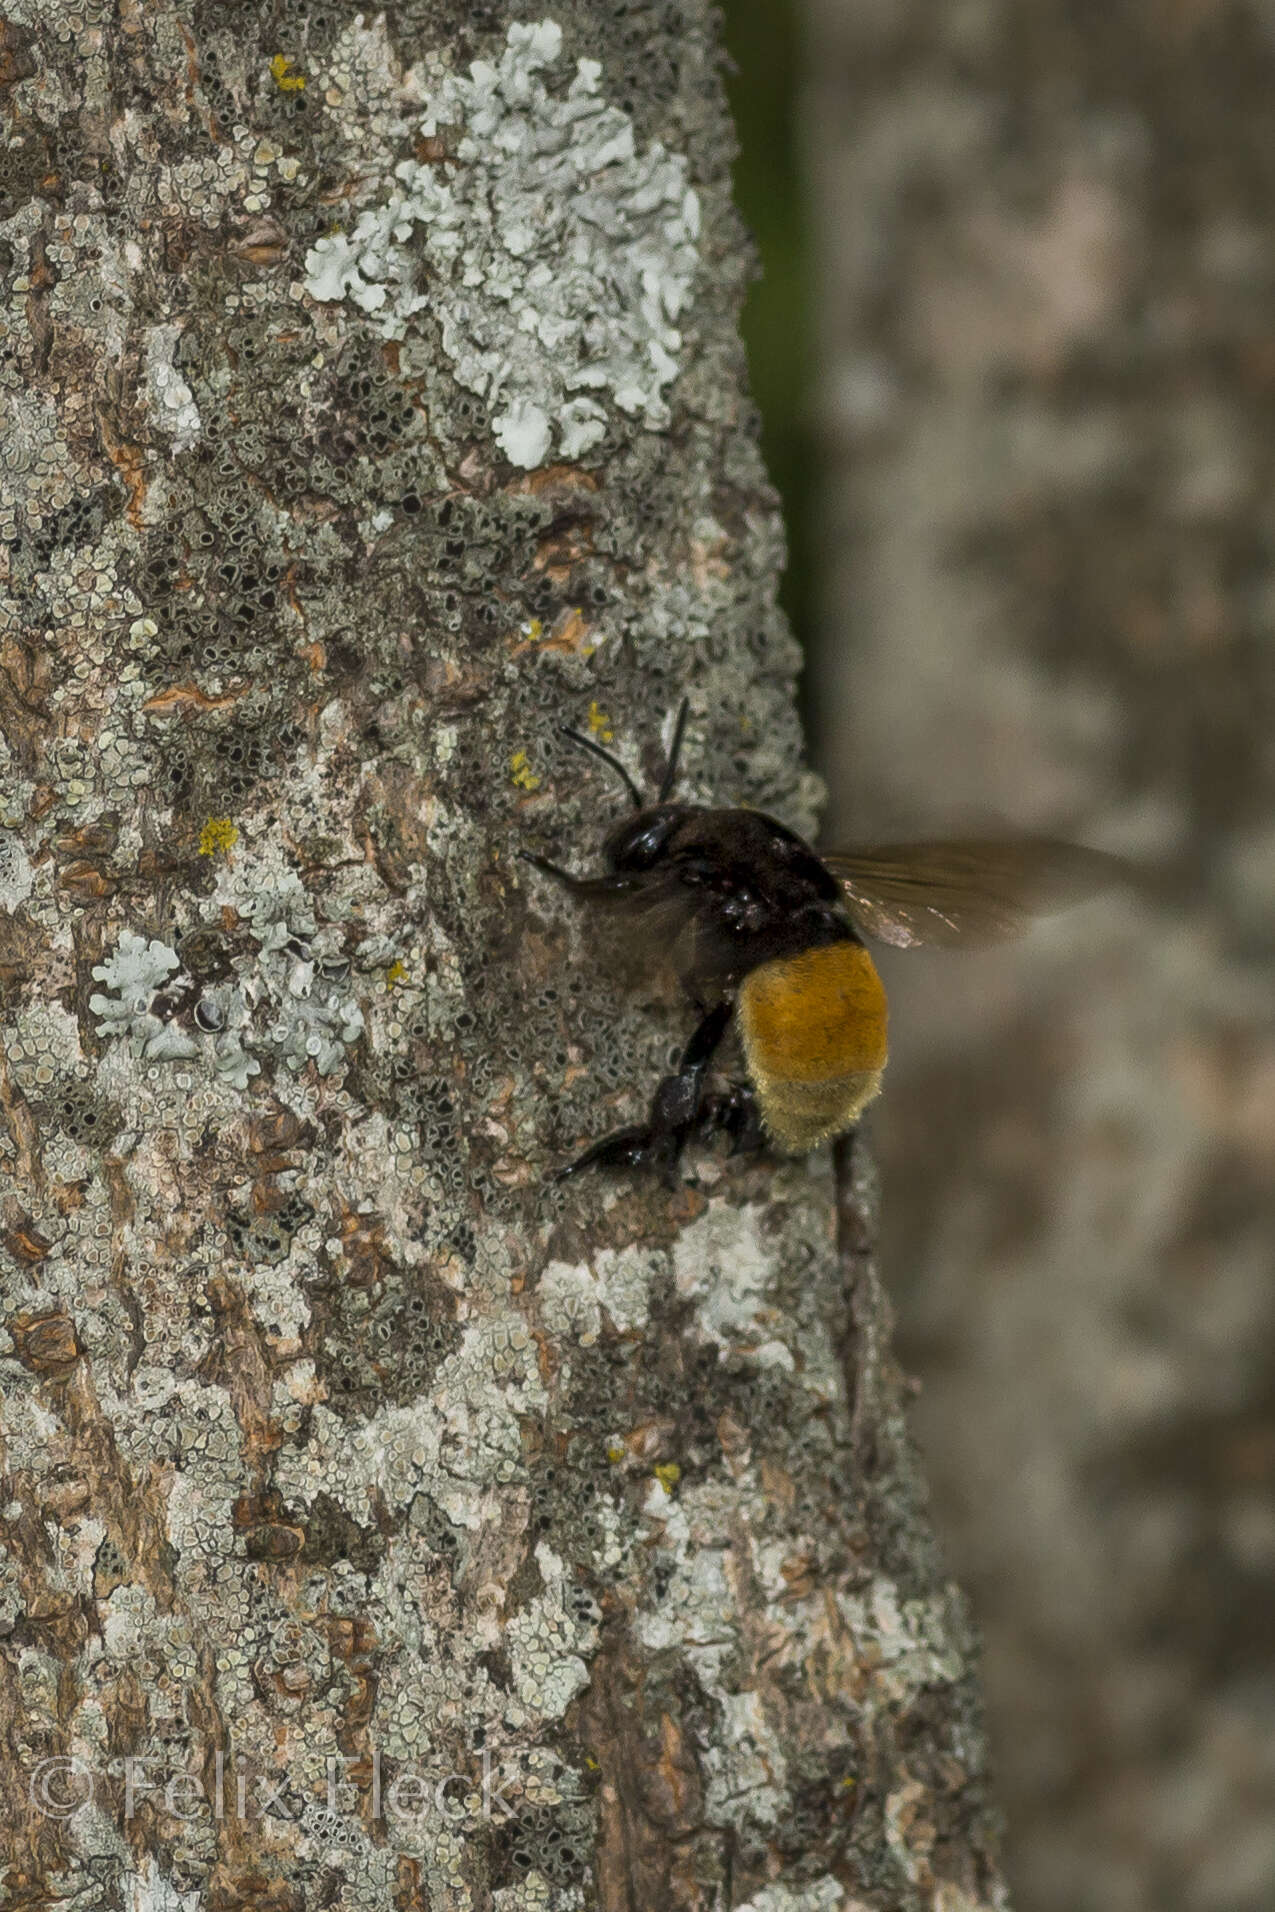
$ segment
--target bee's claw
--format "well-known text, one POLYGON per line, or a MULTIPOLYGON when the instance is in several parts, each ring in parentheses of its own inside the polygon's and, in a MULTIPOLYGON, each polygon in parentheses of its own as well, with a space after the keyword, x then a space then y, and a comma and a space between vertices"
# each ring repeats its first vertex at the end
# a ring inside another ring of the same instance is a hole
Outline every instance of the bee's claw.
POLYGON ((644 1168, 651 1164, 656 1138, 652 1129, 634 1126, 616 1131, 591 1145, 579 1157, 556 1172, 552 1179, 561 1183, 589 1167, 620 1168, 627 1167, 644 1168))

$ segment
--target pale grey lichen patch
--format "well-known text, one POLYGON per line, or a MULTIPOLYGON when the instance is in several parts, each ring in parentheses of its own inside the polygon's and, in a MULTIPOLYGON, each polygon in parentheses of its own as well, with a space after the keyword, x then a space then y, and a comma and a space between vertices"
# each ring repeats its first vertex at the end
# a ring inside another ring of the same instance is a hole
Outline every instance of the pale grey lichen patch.
POLYGON ((361 162, 368 169, 390 170, 396 146, 407 129, 406 112, 417 119, 423 102, 415 73, 404 76, 400 73, 384 14, 356 14, 337 36, 322 64, 324 104, 358 114, 361 162))
POLYGON ((32 866, 21 841, 14 830, 0 827, 0 908, 12 910, 25 900, 31 893, 34 881, 32 866))
POLYGON ((748 1819, 755 1826, 775 1826, 785 1806, 787 1769, 780 1745, 759 1694, 755 1690, 724 1694, 720 1700, 722 1731, 716 1744, 704 1752, 706 1806, 713 1820, 738 1819, 744 1800, 748 1819))
POLYGON ((596 1283, 586 1267, 553 1261, 544 1271, 536 1290, 543 1323, 553 1334, 577 1339, 586 1346, 596 1340, 602 1322, 596 1283))
POLYGON ((67 474, 75 469, 71 451, 61 429, 57 409, 47 394, 0 383, 0 443, 4 444, 6 476, 4 505, 0 508, 0 532, 10 537, 22 523, 39 526, 44 509, 64 503, 72 490, 67 474))
MULTIPOLYGON (((296 1073, 312 1062, 322 1078, 342 1071, 348 1050, 364 1030, 364 1011, 350 984, 350 968, 336 925, 318 926, 310 898, 294 871, 252 864, 221 883, 198 922, 216 922, 215 905, 229 902, 251 926, 251 947, 232 957, 234 976, 196 991, 175 949, 125 929, 114 953, 92 971, 108 988, 89 997, 99 1036, 128 1039, 133 1056, 150 1061, 202 1060, 211 1075, 240 1092, 262 1068, 262 1056, 296 1073)), ((368 939, 373 968, 383 969, 384 939, 368 939)))
POLYGON ((74 1017, 59 1001, 34 1001, 22 1009, 3 1035, 7 1058, 17 1084, 25 1094, 38 1093, 47 1088, 67 1064, 77 1062, 80 1058, 78 1026, 74 1017))
POLYGON ((377 1688, 376 1739, 390 1759, 414 1760, 441 1731, 458 1728, 489 1733, 501 1715, 503 1696, 477 1658, 488 1642, 472 1626, 462 1636, 450 1638, 417 1590, 428 1586, 427 1569, 418 1551, 397 1540, 371 1590, 372 1600, 393 1617, 393 1644, 399 1648, 377 1688))
POLYGON ((153 1856, 147 1853, 141 1860, 130 1882, 129 1912, 195 1912, 201 1896, 198 1892, 190 1892, 179 1890, 161 1869, 153 1856))
POLYGON ((653 1650, 677 1649, 687 1656, 706 1691, 721 1694, 723 1670, 735 1644, 738 1614, 725 1568, 725 1538, 715 1520, 700 1521, 694 1494, 678 1499, 658 1480, 652 1480, 642 1511, 662 1528, 661 1541, 673 1559, 663 1596, 636 1619, 637 1636, 653 1650))
POLYGON ((101 1631, 102 1648, 107 1658, 116 1663, 126 1662, 141 1646, 146 1635, 153 1629, 162 1636, 173 1623, 168 1618, 157 1614, 155 1599, 149 1589, 135 1583, 128 1583, 115 1588, 104 1603, 101 1631))
POLYGON ((508 1620, 505 1633, 516 1690, 522 1703, 533 1713, 545 1719, 560 1718, 574 1696, 588 1684, 589 1675, 584 1656, 596 1646, 600 1616, 595 1606, 577 1592, 568 1604, 568 1587, 563 1560, 542 1540, 534 1550, 544 1589, 508 1620))
POLYGON ((791 1356, 770 1331, 782 1318, 769 1292, 774 1276, 773 1255, 761 1238, 759 1227, 761 1212, 754 1207, 736 1208, 724 1202, 714 1202, 698 1221, 681 1232, 672 1252, 677 1293, 696 1304, 697 1319, 703 1333, 722 1349, 747 1347, 766 1364, 791 1366, 791 1356))
POLYGON ((224 1547, 223 1536, 229 1531, 231 1503, 242 1477, 240 1432, 226 1389, 192 1380, 182 1380, 165 1408, 180 1467, 171 1475, 167 1505, 168 1537, 176 1551, 192 1564, 224 1547))
POLYGON ((175 452, 187 451, 197 440, 201 431, 201 419, 192 389, 173 364, 173 355, 182 330, 181 324, 175 322, 151 327, 146 340, 146 389, 152 419, 158 428, 167 435, 175 452))
MULTIPOLYGON (((311 1309, 294 1275, 293 1268, 286 1263, 280 1267, 253 1266, 246 1271, 244 1283, 252 1298, 254 1314, 264 1333, 282 1340, 292 1341, 299 1337, 311 1319, 311 1309)), ((298 1231, 301 1254, 297 1259, 304 1259, 305 1235, 314 1232, 315 1224, 311 1223, 308 1230, 298 1231)))
POLYGON ((321 238, 307 255, 305 289, 321 303, 349 298, 386 338, 403 339, 415 315, 427 307, 440 324, 443 348, 460 383, 488 401, 496 441, 512 463, 530 470, 554 454, 575 459, 603 438, 607 424, 606 397, 625 414, 658 429, 669 421, 665 390, 677 372, 682 339, 675 322, 688 301, 698 259, 699 207, 683 158, 655 142, 639 153, 629 117, 601 99, 599 62, 581 58, 567 87, 551 89, 540 76, 561 58, 562 29, 547 19, 511 27, 498 62, 474 61, 467 76, 447 75, 432 93, 418 131, 429 139, 448 126, 465 128, 447 165, 405 159, 394 169, 399 185, 386 201, 363 212, 350 232, 321 238))
POLYGON ((633 1244, 619 1250, 603 1249, 596 1255, 595 1266, 598 1295, 602 1305, 617 1329, 623 1332, 642 1328, 649 1318, 651 1284, 667 1266, 668 1257, 660 1251, 633 1244))
POLYGON ((953 1683, 962 1673, 961 1613, 955 1591, 944 1589, 920 1598, 904 1599, 890 1580, 880 1577, 865 1597, 840 1592, 837 1600, 850 1634, 860 1646, 868 1649, 880 1695, 885 1700, 901 1701, 911 1689, 953 1683))
POLYGON ((828 1874, 821 1879, 802 1887, 772 1885, 763 1888, 738 1907, 738 1912, 870 1912, 864 1901, 847 1897, 842 1886, 828 1874))
POLYGON ((151 1060, 173 1060, 197 1054, 198 1043, 154 1013, 152 1005, 160 989, 181 964, 176 951, 157 939, 147 939, 125 929, 114 954, 91 971, 95 980, 105 983, 110 993, 94 993, 89 1000, 90 1009, 103 1019, 97 1026, 98 1035, 113 1039, 128 1038, 134 1056, 151 1060))
POLYGON ((497 1890, 493 1895, 493 1912, 576 1912, 584 1907, 586 1902, 582 1893, 575 1888, 561 1889, 554 1893, 543 1873, 535 1871, 514 1886, 497 1890))
POLYGON ((491 1487, 515 1481, 524 1470, 520 1417, 543 1409, 547 1397, 536 1366, 534 1342, 520 1316, 510 1311, 469 1324, 458 1348, 439 1367, 429 1397, 387 1409, 362 1426, 349 1428, 323 1405, 315 1406, 306 1453, 280 1456, 275 1474, 283 1491, 305 1504, 321 1489, 333 1494, 356 1520, 368 1520, 377 1497, 393 1511, 405 1506, 427 1491, 457 1527, 478 1529, 493 1512, 486 1496, 491 1487))
MULTIPOLYGON (((652 1484, 642 1511, 656 1526, 665 1560, 663 1595, 638 1614, 634 1627, 642 1643, 653 1652, 675 1654, 684 1659, 719 1712, 719 1726, 704 1757, 706 1801, 713 1821, 753 1832, 775 1826, 786 1802, 785 1767, 773 1725, 758 1692, 739 1681, 738 1658, 744 1650, 744 1627, 730 1551, 740 1540, 720 1482, 711 1482, 676 1497, 657 1479, 652 1484)), ((791 1603, 774 1602, 765 1608, 773 1655, 798 1660, 802 1616, 789 1611, 791 1603)), ((733 1513, 759 1523, 765 1519, 765 1502, 750 1475, 736 1484, 733 1513)))
POLYGON ((683 1661, 717 1711, 719 1721, 702 1756, 706 1809, 712 1822, 732 1825, 749 1838, 782 1824, 792 1781, 784 1749, 783 1712, 812 1664, 820 1667, 818 1704, 826 1747, 853 1756, 851 1718, 827 1709, 827 1694, 856 1692, 855 1710, 864 1716, 905 1714, 918 1692, 938 1693, 962 1679, 969 1635, 959 1594, 942 1585, 912 1596, 881 1574, 855 1592, 819 1590, 796 1596, 792 1564, 814 1554, 816 1538, 790 1526, 775 1528, 775 1508, 753 1463, 745 1458, 732 1472, 731 1486, 712 1476, 671 1489, 660 1477, 651 1482, 641 1511, 652 1528, 651 1550, 660 1557, 659 1592, 648 1596, 634 1618, 634 1633, 649 1652, 683 1661))
POLYGON ((8 1635, 25 1606, 25 1593, 16 1560, 7 1549, 0 1549, 0 1630, 8 1635))

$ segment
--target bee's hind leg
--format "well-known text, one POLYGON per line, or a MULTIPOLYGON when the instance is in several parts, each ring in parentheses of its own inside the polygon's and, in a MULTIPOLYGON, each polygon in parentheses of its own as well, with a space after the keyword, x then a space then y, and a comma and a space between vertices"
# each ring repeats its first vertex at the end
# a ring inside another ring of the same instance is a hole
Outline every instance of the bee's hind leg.
POLYGON ((655 1091, 646 1125, 621 1129, 595 1143, 556 1176, 561 1181, 590 1166, 654 1169, 675 1183, 677 1165, 685 1145, 699 1130, 705 1100, 703 1087, 708 1065, 728 1026, 734 1004, 724 999, 703 1017, 682 1054, 677 1072, 663 1078, 655 1091))

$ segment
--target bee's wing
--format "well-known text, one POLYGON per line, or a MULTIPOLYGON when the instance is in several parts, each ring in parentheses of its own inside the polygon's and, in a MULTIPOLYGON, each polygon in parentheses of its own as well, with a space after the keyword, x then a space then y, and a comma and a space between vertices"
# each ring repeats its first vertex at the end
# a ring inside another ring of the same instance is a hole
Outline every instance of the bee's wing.
POLYGON ((675 870, 659 868, 642 874, 628 889, 616 889, 609 878, 579 880, 574 890, 591 905, 590 934, 593 947, 608 966, 632 983, 643 977, 663 985, 675 985, 697 970, 699 896, 679 881, 675 870))
POLYGON ((573 887, 576 894, 588 899, 592 907, 591 936, 608 965, 632 983, 644 978, 660 985, 676 985, 698 999, 712 1000, 738 968, 739 950, 736 940, 717 925, 711 910, 706 910, 704 890, 687 885, 679 865, 672 863, 639 874, 628 888, 617 889, 608 878, 579 880, 573 887))
POLYGON ((842 886, 850 914, 864 935, 900 947, 927 945, 975 947, 1008 940, 1024 932, 1033 918, 1055 912, 1110 885, 1131 880, 1135 872, 1122 858, 1048 837, 995 840, 962 839, 892 845, 825 855, 821 858, 842 886))

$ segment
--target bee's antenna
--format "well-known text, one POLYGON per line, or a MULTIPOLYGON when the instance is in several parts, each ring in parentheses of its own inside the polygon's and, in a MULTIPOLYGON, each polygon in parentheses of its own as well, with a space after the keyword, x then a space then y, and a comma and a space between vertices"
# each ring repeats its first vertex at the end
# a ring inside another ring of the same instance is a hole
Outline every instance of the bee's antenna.
POLYGON ((591 737, 568 726, 560 726, 561 733, 575 744, 593 754, 610 767, 622 780, 636 810, 645 808, 645 802, 635 782, 622 762, 613 754, 605 749, 591 737))
POLYGON ((668 799, 674 785, 677 773, 680 754, 689 710, 689 697, 684 697, 678 711, 667 764, 658 794, 658 800, 661 804, 668 799))

